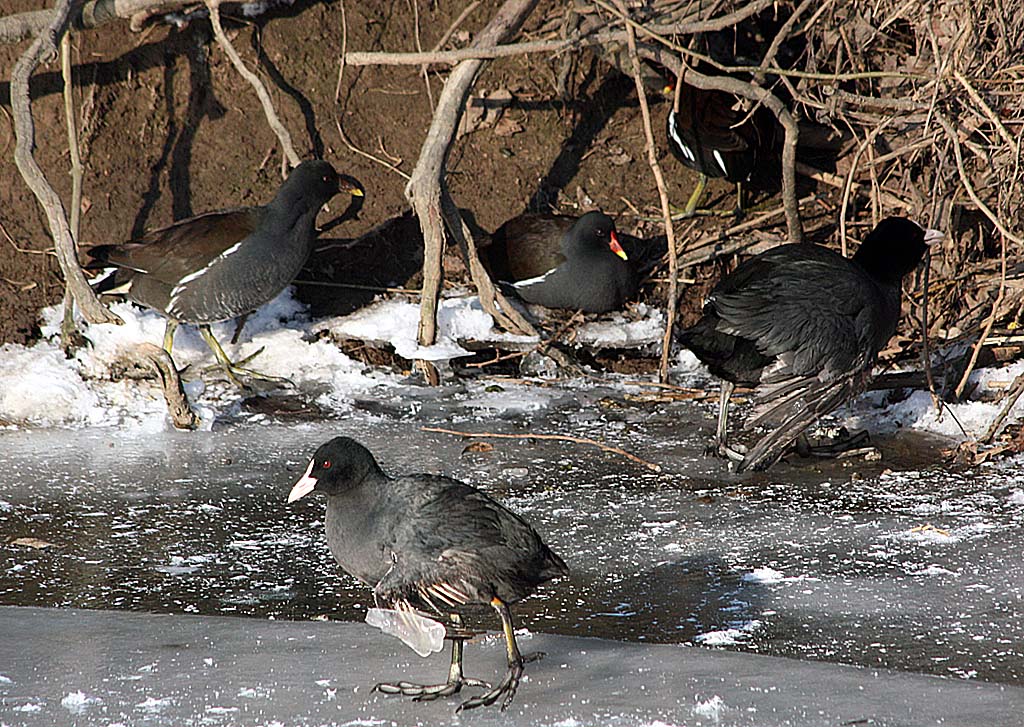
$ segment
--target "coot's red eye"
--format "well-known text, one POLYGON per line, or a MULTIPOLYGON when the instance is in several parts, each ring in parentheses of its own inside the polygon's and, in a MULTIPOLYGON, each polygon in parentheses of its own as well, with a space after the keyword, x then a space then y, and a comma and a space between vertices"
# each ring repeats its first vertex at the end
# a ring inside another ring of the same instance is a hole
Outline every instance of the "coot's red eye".
POLYGON ((323 469, 327 469, 331 467, 331 462, 328 460, 323 462, 322 467, 323 469))

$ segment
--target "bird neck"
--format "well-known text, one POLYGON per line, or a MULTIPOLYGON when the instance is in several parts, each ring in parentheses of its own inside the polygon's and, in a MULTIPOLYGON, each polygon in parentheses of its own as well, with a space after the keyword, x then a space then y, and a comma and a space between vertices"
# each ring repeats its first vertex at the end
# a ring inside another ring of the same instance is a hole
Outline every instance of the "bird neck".
POLYGON ((859 266, 873 279, 880 284, 889 285, 899 285, 904 275, 903 271, 893 266, 891 258, 887 251, 883 249, 878 245, 867 242, 857 250, 851 261, 859 266))

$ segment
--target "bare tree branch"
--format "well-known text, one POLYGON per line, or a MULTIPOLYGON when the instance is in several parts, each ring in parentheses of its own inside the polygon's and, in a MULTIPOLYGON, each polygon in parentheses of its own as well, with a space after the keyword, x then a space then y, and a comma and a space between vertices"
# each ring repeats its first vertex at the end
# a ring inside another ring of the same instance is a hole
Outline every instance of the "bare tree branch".
MULTIPOLYGON (((118 19, 128 19, 138 14, 160 10, 170 12, 195 0, 89 0, 76 9, 72 10, 70 23, 74 29, 90 29, 118 19)), ((36 36, 54 22, 55 11, 50 9, 19 13, 0 18, 0 43, 14 43, 36 36)))
MULTIPOLYGON (((634 28, 627 24, 627 40, 634 81, 643 119, 648 162, 655 180, 659 196, 666 234, 669 257, 669 283, 667 297, 665 330, 663 338, 659 374, 662 383, 667 383, 668 375, 668 365, 678 300, 678 263, 674 229, 670 204, 666 185, 657 157, 657 148, 654 140, 651 117, 642 76, 634 28)), ((619 12, 625 15, 627 11, 623 0, 613 0, 619 12)))
POLYGON ((122 360, 127 365, 152 370, 158 377, 173 425, 179 429, 197 429, 201 420, 190 407, 179 375, 172 358, 163 348, 154 344, 143 343, 124 350, 122 360))
POLYGON ((46 213, 58 260, 66 281, 85 318, 92 323, 124 323, 121 319, 102 305, 86 280, 78 260, 75 246, 64 207, 59 196, 47 180, 34 158, 35 134, 29 92, 29 81, 32 74, 44 58, 53 58, 57 52, 57 45, 68 28, 71 0, 58 0, 55 7, 52 24, 38 36, 16 63, 12 73, 10 91, 16 137, 15 160, 20 172, 46 213))
MULTIPOLYGON (((436 316, 443 274, 442 263, 445 241, 444 217, 442 200, 446 162, 471 88, 484 63, 480 60, 467 60, 460 63, 449 75, 441 94, 418 161, 406 189, 406 195, 418 217, 424 240, 423 284, 418 339, 420 346, 430 346, 436 341, 437 329, 436 316)), ((538 0, 507 0, 487 25, 478 35, 473 45, 486 48, 515 34, 537 4, 538 0)), ((432 385, 437 383, 437 371, 427 361, 420 364, 432 385)), ((450 229, 461 229, 461 225, 449 224, 450 229)), ((485 289, 488 283, 481 283, 485 289)))
MULTIPOLYGON (((204 0, 210 12, 210 18, 215 37, 240 75, 254 88, 261 103, 268 122, 272 130, 278 138, 283 150, 285 159, 292 168, 297 167, 301 161, 295 150, 289 133, 277 114, 269 94, 265 86, 256 74, 249 70, 227 37, 221 24, 219 8, 222 0, 204 0)), ((287 176, 285 168, 282 164, 282 176, 287 176)))
MULTIPOLYGON (((626 30, 591 32, 583 36, 491 46, 475 44, 469 48, 446 51, 434 51, 418 53, 407 52, 350 52, 345 55, 345 65, 361 66, 368 65, 395 65, 454 64, 467 60, 485 60, 536 53, 556 53, 618 42, 625 42, 629 36, 626 30)), ((732 13, 708 20, 699 19, 699 11, 689 16, 695 19, 672 23, 653 23, 645 25, 645 29, 652 33, 669 35, 708 32, 728 27, 772 5, 774 0, 757 0, 732 13)))

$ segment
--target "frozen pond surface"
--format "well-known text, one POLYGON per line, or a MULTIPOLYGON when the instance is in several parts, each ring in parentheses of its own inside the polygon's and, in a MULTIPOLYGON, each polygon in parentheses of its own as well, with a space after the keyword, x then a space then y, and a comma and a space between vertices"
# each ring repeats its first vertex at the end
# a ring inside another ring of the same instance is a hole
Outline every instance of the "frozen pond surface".
MULTIPOLYGON (((447 661, 437 654, 428 665, 398 643, 363 625, 285 622, 235 618, 146 615, 96 611, 0 608, 0 634, 45 633, 46 638, 0 640, 0 722, 16 727, 45 727, 70 724, 212 726, 329 725, 367 727, 416 724, 651 727, 871 725, 877 727, 920 725, 1021 725, 1024 712, 1024 688, 669 645, 652 646, 539 634, 521 640, 525 649, 546 651, 545 658, 529 665, 516 699, 506 713, 487 708, 455 715, 456 699, 423 704, 370 692, 373 682, 405 675, 426 680, 443 678, 447 661)), ((467 645, 468 674, 494 679, 504 659, 503 646, 497 639, 467 645)))
MULTIPOLYGON (((517 608, 520 622, 550 656, 532 667, 512 710, 523 723, 581 725, 619 714, 623 724, 716 722, 692 709, 717 694, 732 711, 721 712, 721 724, 827 724, 877 717, 871 724, 934 724, 931 713, 954 724, 1024 724, 990 717, 1013 703, 1020 715, 1024 667, 1024 478, 1013 460, 960 473, 928 468, 938 444, 907 432, 882 443, 884 462, 798 462, 739 479, 701 454, 710 432, 713 403, 631 403, 618 390, 505 386, 505 391, 397 389, 387 398, 361 402, 343 419, 326 423, 282 423, 245 413, 207 433, 100 430, 0 431, 0 605, 307 619, 363 620, 369 592, 338 572, 323 544, 323 500, 313 497, 289 507, 284 498, 314 448, 331 435, 350 434, 370 446, 388 472, 439 471, 476 484, 529 518, 574 571, 517 608), (481 431, 569 433, 601 439, 663 466, 661 474, 590 447, 559 442, 495 440, 493 452, 464 452, 467 441, 419 430, 423 424, 481 431), (598 660, 580 641, 554 639, 547 634, 693 646, 656 649, 597 641, 598 660), (563 680, 592 701, 587 709, 563 710, 568 697, 555 691, 563 680), (721 649, 868 667, 857 671, 792 659, 766 661, 721 649), (862 682, 903 696, 863 695, 863 704, 851 693, 862 682), (872 676, 878 668, 951 678, 872 676), (955 719, 950 709, 961 701, 978 719, 955 719), (666 670, 644 690, 641 668, 666 670), (814 722, 809 703, 837 719, 814 722), (40 548, 14 542, 27 537, 51 545, 40 548), (872 711, 869 705, 893 705, 894 712, 872 711)), ((278 645, 285 639, 331 639, 335 650, 375 655, 366 671, 348 657, 296 674, 285 673, 299 656, 283 646, 285 665, 264 680, 295 724, 408 722, 421 712, 359 691, 350 713, 324 701, 327 689, 348 694, 416 659, 401 644, 362 625, 290 624, 253 619, 130 619, 110 613, 83 615, 68 611, 5 609, 0 620, 0 674, 1 724, 51 724, 8 707, 31 695, 21 657, 7 667, 13 635, 64 629, 86 622, 116 644, 121 628, 145 652, 164 629, 182 629, 196 640, 207 627, 225 635, 231 660, 255 657, 236 640, 255 630, 278 645), (313 673, 336 681, 323 688, 305 677, 313 673)), ((225 666, 206 690, 221 686, 220 697, 184 696, 185 682, 176 686, 173 724, 255 724, 277 713, 221 701, 247 687, 225 666), (205 712, 201 701, 238 712, 205 712)), ((59 644, 28 639, 24 659, 42 659, 47 710, 77 683, 58 679, 80 657, 43 654, 59 644), (60 669, 44 659, 68 660, 60 669)), ((94 645, 96 670, 80 689, 138 670, 94 645)), ((423 707, 426 720, 451 719, 453 705, 423 707)), ((119 722, 112 694, 104 718, 95 723, 119 722)), ((487 666, 501 662, 499 646, 493 644, 487 666)), ((219 660, 216 642, 204 656, 219 660)), ((489 615, 474 622, 494 629, 489 615)))

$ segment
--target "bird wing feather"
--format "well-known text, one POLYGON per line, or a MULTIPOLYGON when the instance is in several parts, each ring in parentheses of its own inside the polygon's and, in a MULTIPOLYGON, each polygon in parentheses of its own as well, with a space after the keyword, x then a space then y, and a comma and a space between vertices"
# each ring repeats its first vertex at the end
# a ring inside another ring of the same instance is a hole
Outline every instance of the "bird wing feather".
POLYGON ((404 519, 396 529, 392 550, 396 564, 374 588, 377 597, 386 602, 417 599, 431 606, 439 602, 447 606, 476 602, 487 602, 496 595, 499 582, 520 582, 535 565, 552 565, 545 562, 546 553, 561 563, 542 542, 539 536, 526 521, 474 488, 454 480, 425 476, 412 476, 402 479, 430 485, 442 480, 445 486, 423 488, 428 492, 415 505, 414 516, 404 519))
POLYGON ((873 281, 851 263, 824 248, 795 250, 787 245, 747 261, 712 294, 708 303, 717 316, 716 330, 752 341, 761 353, 775 359, 774 364, 766 368, 762 376, 762 383, 782 382, 792 377, 815 377, 827 381, 865 365, 873 341, 866 340, 870 330, 867 325, 881 310, 878 292, 873 281))
POLYGON ((262 219, 263 208, 239 208, 208 213, 179 221, 167 227, 150 232, 138 240, 106 248, 105 261, 112 265, 142 273, 173 286, 184 277, 204 267, 224 252, 253 233, 262 219))

